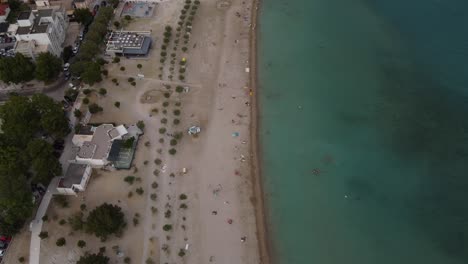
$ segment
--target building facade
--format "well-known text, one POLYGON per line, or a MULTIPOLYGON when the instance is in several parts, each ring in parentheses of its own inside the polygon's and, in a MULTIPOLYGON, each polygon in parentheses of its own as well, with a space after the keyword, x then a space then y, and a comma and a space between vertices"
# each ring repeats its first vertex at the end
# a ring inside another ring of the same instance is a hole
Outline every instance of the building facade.
MULTIPOLYGON (((46 45, 47 46, 46 50, 59 57, 63 49, 62 45, 65 39, 68 26, 68 18, 63 10, 59 9, 44 9, 40 10, 28 11, 20 13, 17 21, 18 27, 15 37, 16 37, 17 41, 23 41, 27 42, 34 41, 33 44, 36 46, 46 45)), ((26 52, 26 56, 31 55, 26 52)))

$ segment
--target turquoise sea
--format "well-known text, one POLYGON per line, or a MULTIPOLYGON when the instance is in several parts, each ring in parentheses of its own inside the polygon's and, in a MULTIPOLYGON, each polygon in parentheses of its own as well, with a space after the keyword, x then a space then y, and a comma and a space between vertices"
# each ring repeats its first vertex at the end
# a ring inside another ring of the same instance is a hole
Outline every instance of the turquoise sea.
POLYGON ((468 264, 468 0, 264 0, 261 7, 259 31, 260 134, 266 202, 275 263, 288 264, 468 264))

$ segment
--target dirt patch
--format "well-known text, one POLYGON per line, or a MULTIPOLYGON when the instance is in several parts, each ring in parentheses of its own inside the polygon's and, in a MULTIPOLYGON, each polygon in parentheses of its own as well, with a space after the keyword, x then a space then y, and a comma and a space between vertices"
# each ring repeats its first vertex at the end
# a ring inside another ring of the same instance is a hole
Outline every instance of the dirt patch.
POLYGON ((154 89, 152 90, 147 91, 141 96, 140 101, 140 103, 145 104, 150 104, 157 103, 161 101, 163 97, 163 92, 162 90, 158 90, 154 89))

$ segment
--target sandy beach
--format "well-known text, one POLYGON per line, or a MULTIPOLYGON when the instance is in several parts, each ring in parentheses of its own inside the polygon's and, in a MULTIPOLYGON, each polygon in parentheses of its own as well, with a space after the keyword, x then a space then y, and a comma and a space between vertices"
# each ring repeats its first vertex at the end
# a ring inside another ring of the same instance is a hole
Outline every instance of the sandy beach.
MULTIPOLYGON (((148 57, 143 59, 123 59, 118 63, 109 63, 106 67, 110 75, 100 83, 91 88, 96 90, 104 86, 108 92, 106 96, 90 95, 91 101, 99 104, 105 110, 91 117, 91 123, 132 124, 141 119, 145 124, 145 133, 140 139, 134 161, 134 168, 129 171, 111 171, 95 170, 87 190, 76 197, 69 197, 70 205, 66 210, 52 205, 48 212, 52 219, 43 228, 49 232, 50 239, 42 240, 41 263, 66 263, 75 261, 86 251, 94 252, 103 247, 110 249, 116 246, 136 263, 231 263, 236 264, 269 263, 262 190, 257 155, 256 48, 256 18, 257 4, 251 0, 202 1, 194 22, 187 52, 177 51, 177 58, 186 58, 188 62, 185 82, 167 79, 169 64, 160 64, 161 38, 166 25, 175 26, 182 2, 168 1, 157 4, 153 17, 133 20, 124 30, 150 31, 155 43, 148 57), (90 209, 103 202, 118 204, 127 216, 129 226, 121 238, 103 242, 86 234, 70 231, 67 225, 58 225, 59 221, 80 210, 82 202, 90 209), (196 138, 186 134, 187 128, 194 125, 201 126, 201 132, 196 138), (70 232, 66 246, 60 248, 55 246, 56 239, 70 232), (171 134, 182 132, 183 136, 175 146, 170 146, 171 134), (133 186, 126 183, 122 179, 129 175, 137 176, 138 180, 133 186), (88 240, 88 248, 78 249, 75 245, 79 239, 88 240), (131 86, 127 79, 143 73, 144 79, 136 79, 136 86, 131 86), (188 93, 176 93, 174 88, 178 85, 188 86, 188 93), (162 226, 172 225, 172 230, 164 232, 162 226), (167 152, 174 147, 178 152, 173 156, 167 152), (138 187, 145 191, 138 196, 135 192, 138 187), (138 224, 132 224, 132 218, 139 218, 138 224), (170 93, 169 99, 162 96, 165 91, 170 93), (159 132, 162 127, 167 129, 166 133, 159 132), (115 102, 121 102, 119 107, 114 106, 115 102), (116 79, 119 85, 115 85, 112 79, 116 79), (179 109, 181 115, 173 113, 179 109), (180 123, 173 123, 176 118, 180 123), (188 198, 181 199, 182 194, 188 198)), ((120 263, 120 257, 108 250, 108 254, 112 261, 120 263)))

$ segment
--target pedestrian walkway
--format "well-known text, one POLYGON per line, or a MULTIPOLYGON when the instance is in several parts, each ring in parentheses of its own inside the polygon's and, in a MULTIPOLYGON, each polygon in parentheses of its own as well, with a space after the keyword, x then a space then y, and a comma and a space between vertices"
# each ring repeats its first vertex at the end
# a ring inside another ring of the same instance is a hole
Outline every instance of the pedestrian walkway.
POLYGON ((42 219, 45 215, 47 211, 49 205, 52 199, 53 195, 57 193, 56 191, 60 178, 61 177, 55 177, 50 183, 46 193, 43 197, 40 205, 36 214, 36 216, 30 225, 31 237, 29 264, 39 264, 40 252, 40 246, 41 240, 39 236, 42 229, 43 220, 42 219))

